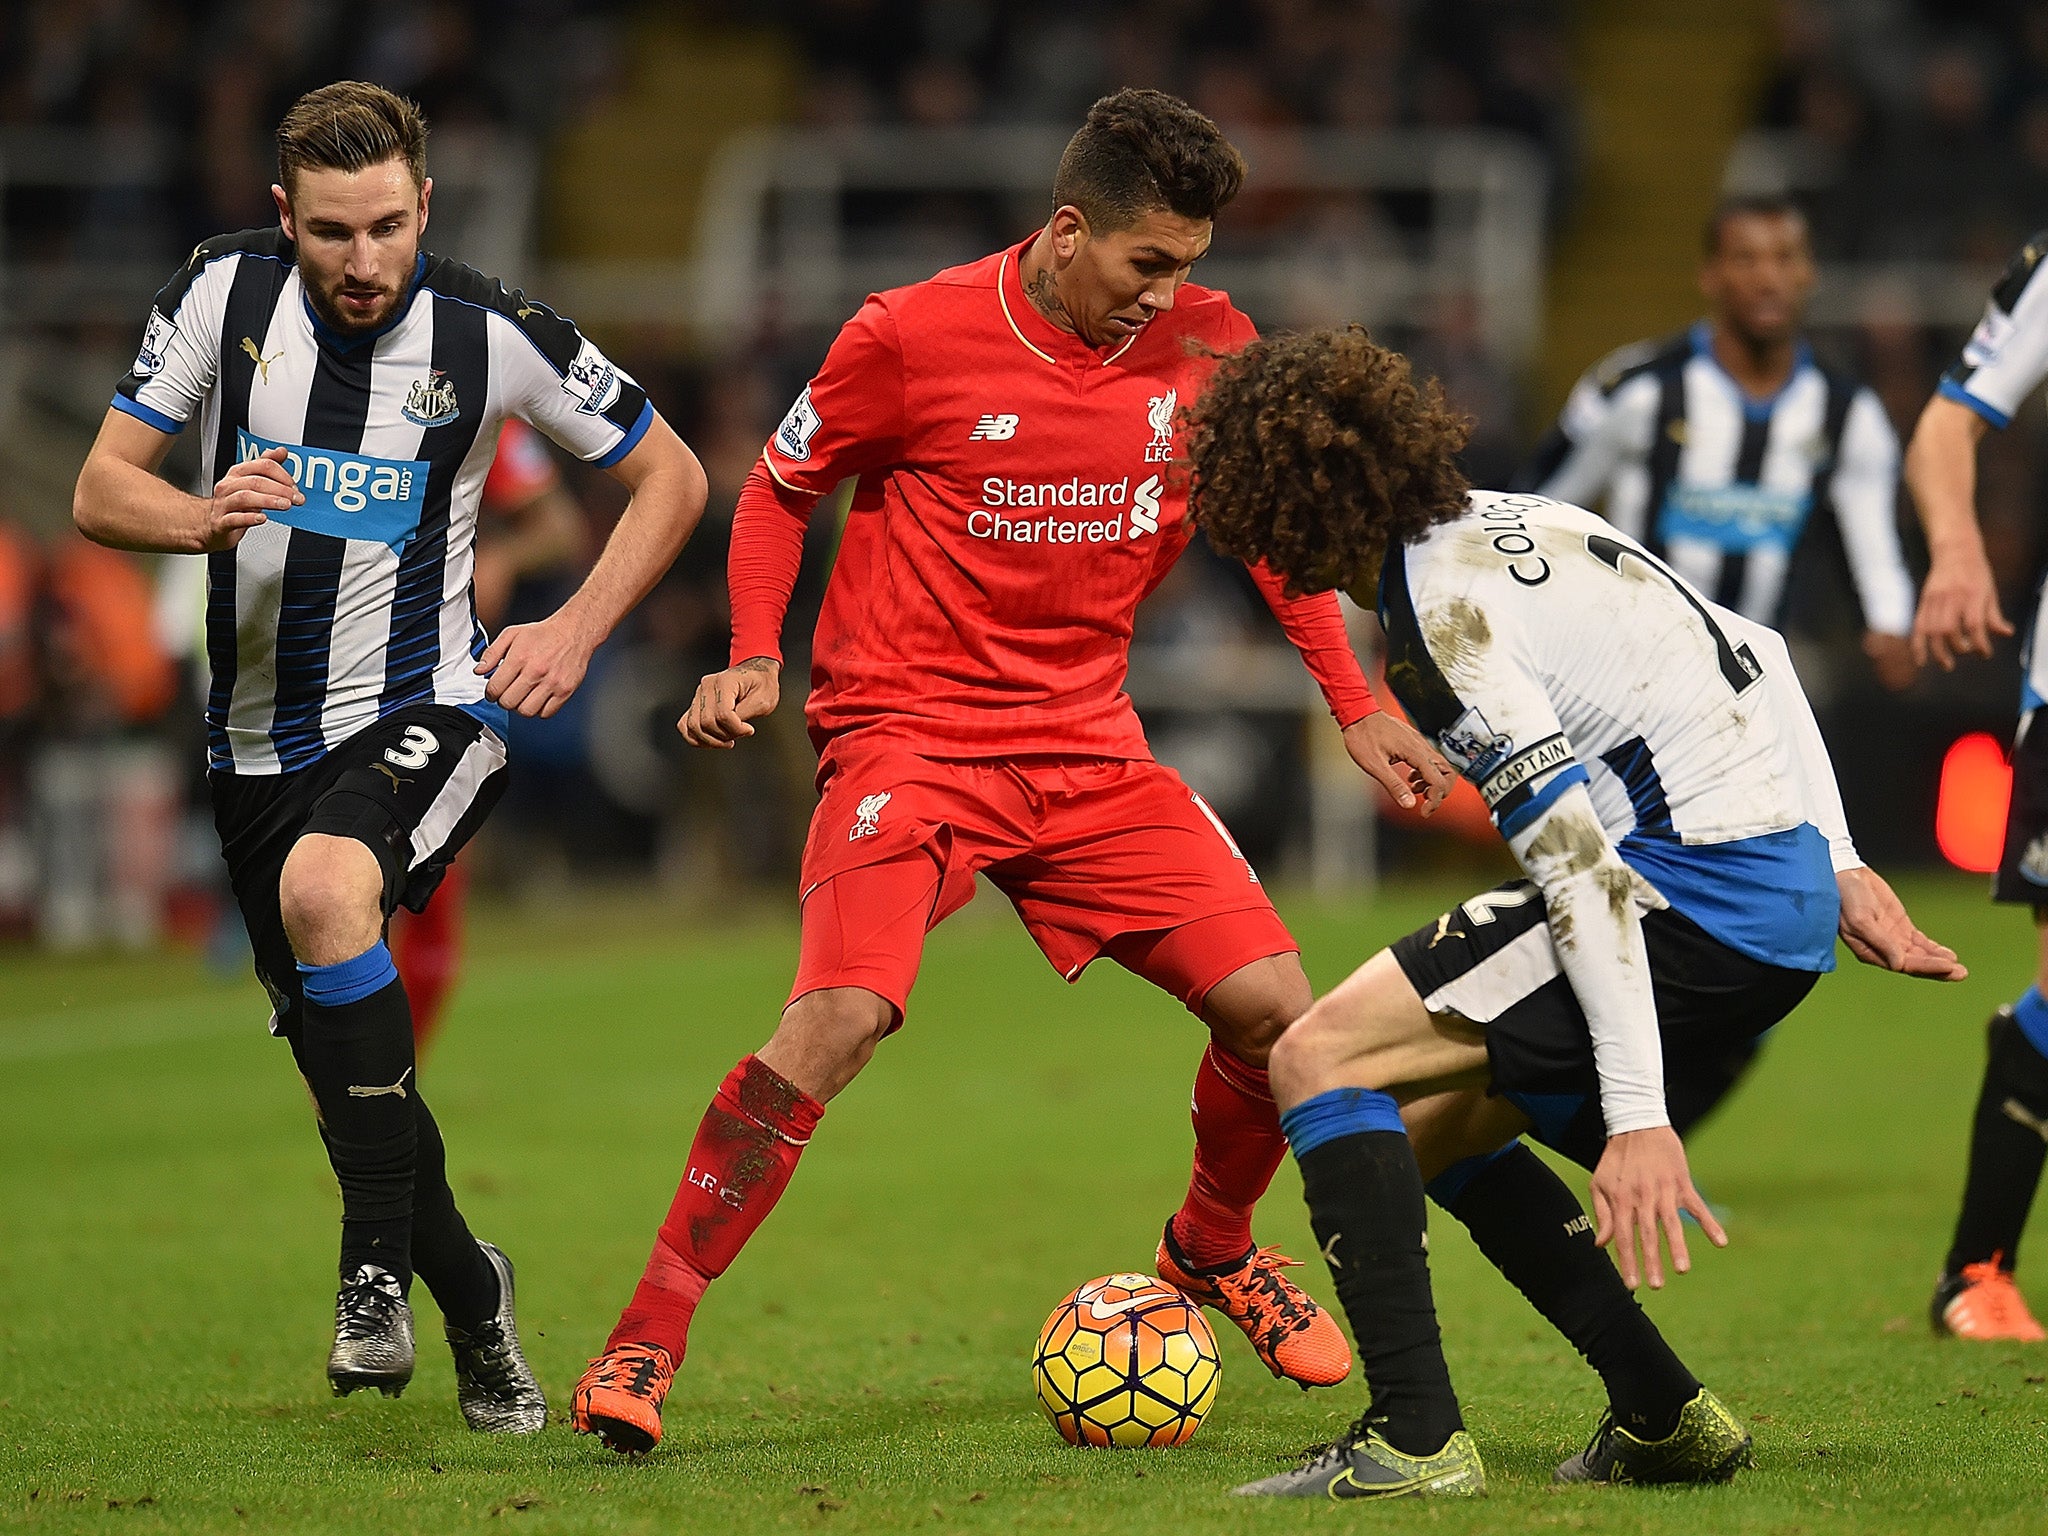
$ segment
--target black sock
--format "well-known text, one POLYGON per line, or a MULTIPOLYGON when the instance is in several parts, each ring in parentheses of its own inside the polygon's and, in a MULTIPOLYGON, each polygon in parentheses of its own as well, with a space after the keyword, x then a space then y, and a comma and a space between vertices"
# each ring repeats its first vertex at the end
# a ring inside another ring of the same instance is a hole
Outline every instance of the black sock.
POLYGON ((2008 1272, 2016 1266, 2018 1249, 2048 1149, 2048 1063, 2010 1013, 2002 1008, 1993 1018, 1989 1031, 1987 1061, 1974 1119, 1967 1178, 1953 1244, 1946 1262, 1946 1274, 1954 1275, 1967 1265, 1997 1259, 2008 1272))
POLYGON ((497 1274, 463 1220, 446 1177, 444 1144, 431 1112, 415 1091, 413 1098, 417 1139, 412 1226, 411 1255, 415 1272, 428 1287, 447 1324, 468 1331, 493 1316, 500 1300, 497 1274))
POLYGON ((1426 1255, 1426 1210, 1421 1176, 1405 1131, 1367 1130, 1340 1135, 1296 1151, 1312 1224, 1351 1327, 1372 1400, 1368 1415, 1391 1444, 1409 1455, 1434 1455, 1464 1425, 1442 1352, 1426 1255))
POLYGON ((414 1050, 410 1009, 387 948, 380 942, 363 955, 334 966, 300 968, 304 993, 303 1024, 294 1045, 298 1062, 319 1107, 324 1138, 342 1196, 341 1278, 346 1283, 365 1262, 387 1270, 409 1289, 418 1126, 414 1098, 414 1050))
POLYGON ((1517 1142, 1459 1178, 1463 1163, 1431 1183, 1430 1193, 1467 1227, 1482 1252, 1601 1374, 1617 1424, 1646 1441, 1665 1438, 1676 1428, 1679 1414, 1701 1388, 1627 1289, 1610 1258, 1595 1246, 1593 1224, 1565 1182, 1528 1147, 1517 1142))

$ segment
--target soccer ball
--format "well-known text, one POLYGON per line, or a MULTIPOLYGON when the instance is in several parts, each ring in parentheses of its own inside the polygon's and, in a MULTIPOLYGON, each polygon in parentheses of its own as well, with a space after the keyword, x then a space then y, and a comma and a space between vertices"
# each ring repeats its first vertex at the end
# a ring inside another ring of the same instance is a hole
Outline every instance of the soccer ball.
POLYGON ((1052 1312, 1037 1341, 1033 1364, 1037 1396, 1050 1421, 1069 1444, 1099 1447, 1165 1447, 1183 1444, 1193 1436, 1216 1397, 1221 1365, 1213 1334, 1196 1304, 1179 1291, 1146 1274, 1120 1273, 1093 1280, 1071 1292, 1052 1312))

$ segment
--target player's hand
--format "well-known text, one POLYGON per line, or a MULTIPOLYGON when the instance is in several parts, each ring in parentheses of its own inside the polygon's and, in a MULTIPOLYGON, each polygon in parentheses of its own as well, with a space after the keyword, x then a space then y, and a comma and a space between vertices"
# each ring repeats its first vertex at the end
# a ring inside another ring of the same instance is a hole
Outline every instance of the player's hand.
POLYGON ((1880 685, 1888 691, 1898 693, 1910 688, 1917 677, 1919 664, 1915 657, 1913 641, 1910 637, 1883 634, 1875 631, 1866 631, 1862 641, 1862 648, 1880 685))
POLYGON ((1669 1125, 1610 1136, 1591 1183, 1598 1246, 1612 1246, 1623 1282, 1634 1290, 1646 1275, 1651 1289, 1661 1289, 1665 1281, 1659 1233, 1668 1244, 1673 1271, 1683 1275, 1691 1268, 1679 1213, 1690 1212, 1714 1246, 1726 1247, 1727 1234, 1692 1184, 1683 1144, 1669 1125))
POLYGON ((1923 665, 1931 657, 1945 671, 1953 671, 1957 657, 1972 654, 1991 656, 1994 636, 2011 636, 2015 629, 2003 614, 1989 560, 1979 546, 1965 553, 1954 553, 1935 559, 1922 589, 1911 640, 1914 660, 1923 665))
POLYGON ((677 725, 682 735, 692 746, 729 749, 741 739, 755 734, 752 721, 770 714, 778 705, 780 664, 768 657, 755 657, 702 679, 689 708, 677 725))
POLYGON ((589 633, 566 606, 538 623, 511 626, 499 634, 476 664, 475 673, 489 678, 486 697, 528 718, 550 718, 573 694, 584 678, 593 652, 602 637, 589 633))
POLYGON ((1841 901, 1839 932, 1844 943, 1863 963, 1907 975, 1943 981, 1960 981, 1969 975, 1953 950, 1934 941, 1918 929, 1887 882, 1867 867, 1844 870, 1836 875, 1841 901))
POLYGON ((1404 809, 1414 809, 1420 796, 1424 816, 1432 814, 1458 781, 1454 769, 1411 724, 1382 709, 1344 729, 1344 741, 1351 758, 1404 809))
POLYGON ((266 522, 268 513, 303 504, 305 498, 282 464, 288 450, 276 446, 255 458, 232 466, 216 484, 211 497, 203 503, 202 526, 195 532, 195 553, 233 549, 248 529, 266 522))

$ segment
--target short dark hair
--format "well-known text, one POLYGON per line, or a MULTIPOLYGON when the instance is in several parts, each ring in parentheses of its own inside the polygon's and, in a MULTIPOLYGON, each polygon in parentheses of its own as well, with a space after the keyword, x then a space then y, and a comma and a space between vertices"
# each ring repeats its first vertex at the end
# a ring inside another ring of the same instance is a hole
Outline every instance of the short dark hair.
POLYGON ((1224 359, 1187 414, 1188 513, 1220 555, 1266 564, 1295 593, 1355 587, 1391 543, 1413 543, 1433 526, 1465 514, 1469 486, 1456 461, 1471 432, 1472 420, 1448 406, 1437 380, 1416 383, 1407 357, 1373 342, 1361 326, 1341 330, 1269 334, 1224 359))
POLYGON ((1790 218, 1805 226, 1807 221, 1803 208, 1788 194, 1772 192, 1753 192, 1727 195, 1717 202, 1703 228, 1703 253, 1710 258, 1719 254, 1726 224, 1743 217, 1790 218))
POLYGON ((1125 228, 1147 213, 1164 209, 1190 219, 1211 219, 1238 194, 1247 171, 1243 158, 1212 120, 1182 100, 1159 91, 1126 88, 1097 100, 1064 151, 1053 184, 1054 207, 1075 206, 1097 232, 1125 228))
POLYGON ((418 185, 425 183, 427 124, 418 105, 380 86, 363 81, 340 81, 314 90, 300 97, 285 114, 276 134, 280 183, 291 193, 296 173, 304 169, 336 169, 354 173, 393 159, 403 159, 418 185))

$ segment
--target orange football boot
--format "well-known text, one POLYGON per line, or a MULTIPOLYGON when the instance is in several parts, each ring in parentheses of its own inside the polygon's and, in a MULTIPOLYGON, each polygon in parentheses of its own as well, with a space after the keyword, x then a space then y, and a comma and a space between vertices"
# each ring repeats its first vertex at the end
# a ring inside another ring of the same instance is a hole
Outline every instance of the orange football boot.
POLYGON ((1309 1296, 1279 1272, 1301 1263, 1272 1248, 1253 1248, 1243 1259, 1223 1266, 1197 1266, 1181 1251, 1169 1221, 1156 1255, 1159 1277, 1196 1301, 1221 1313, 1243 1331, 1274 1376, 1292 1381, 1303 1388, 1334 1385, 1345 1379, 1351 1368, 1351 1351, 1336 1321, 1309 1296))
POLYGON ((1933 1322, 1937 1331, 1958 1338, 1976 1341, 2042 1342, 2048 1339, 2048 1332, 2031 1314, 2010 1272, 2001 1267, 2002 1254, 1994 1254, 1991 1260, 1965 1266, 1959 1275, 1945 1279, 1936 1292, 1933 1322))
POLYGON ((657 1445, 662 1435, 660 1411, 674 1378, 674 1362, 665 1348, 641 1343, 624 1343, 612 1346, 590 1364, 573 1391, 571 1420, 576 1433, 596 1434, 610 1450, 633 1456, 645 1454, 657 1445))

